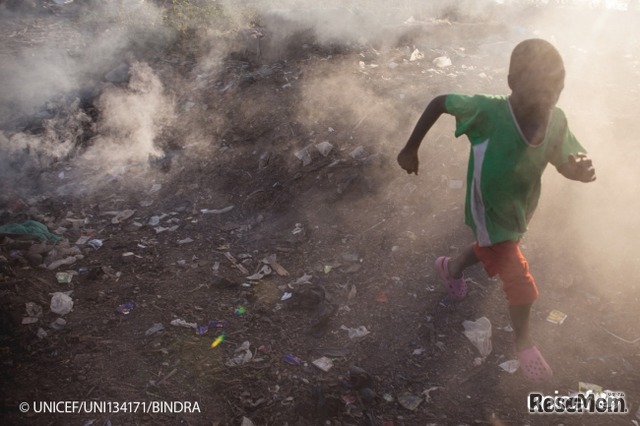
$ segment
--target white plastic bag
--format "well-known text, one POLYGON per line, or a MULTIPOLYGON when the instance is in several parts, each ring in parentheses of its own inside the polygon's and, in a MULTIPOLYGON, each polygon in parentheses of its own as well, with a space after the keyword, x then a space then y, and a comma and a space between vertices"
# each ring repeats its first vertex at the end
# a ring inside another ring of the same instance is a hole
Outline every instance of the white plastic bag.
POLYGON ((491 323, 486 317, 482 317, 474 321, 463 321, 464 331, 465 336, 470 340, 479 351, 483 358, 489 355, 492 351, 491 334, 491 323))

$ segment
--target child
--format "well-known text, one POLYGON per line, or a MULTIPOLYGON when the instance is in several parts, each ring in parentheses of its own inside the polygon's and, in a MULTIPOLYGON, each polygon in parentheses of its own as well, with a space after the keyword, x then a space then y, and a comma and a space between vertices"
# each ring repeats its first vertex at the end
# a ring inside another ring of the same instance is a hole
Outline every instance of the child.
POLYGON ((565 178, 583 182, 590 182, 596 180, 595 171, 583 148, 570 131, 563 111, 555 106, 564 87, 565 70, 561 56, 551 44, 541 39, 530 39, 517 44, 511 55, 508 79, 511 96, 500 96, 447 94, 435 97, 428 105, 397 159, 401 167, 409 173, 418 174, 418 149, 425 135, 443 112, 456 117, 455 137, 466 134, 471 144, 467 176, 465 222, 474 232, 476 241, 464 249, 455 258, 439 257, 435 263, 436 271, 445 284, 452 298, 462 300, 468 291, 462 272, 469 266, 481 262, 489 276, 500 276, 509 306, 509 312, 516 337, 516 347, 522 372, 529 379, 536 382, 550 379, 552 371, 529 336, 529 318, 531 305, 539 293, 526 261, 518 246, 540 197, 541 177, 547 163, 551 163, 565 178))

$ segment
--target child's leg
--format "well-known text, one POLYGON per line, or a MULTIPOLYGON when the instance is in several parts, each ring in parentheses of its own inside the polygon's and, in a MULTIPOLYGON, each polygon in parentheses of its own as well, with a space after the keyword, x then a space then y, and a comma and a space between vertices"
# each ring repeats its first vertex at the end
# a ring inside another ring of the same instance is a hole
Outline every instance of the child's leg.
POLYGON ((448 263, 448 271, 450 276, 455 279, 462 277, 463 271, 467 268, 479 262, 480 261, 476 255, 473 246, 475 245, 471 244, 464 248, 456 257, 452 258, 448 263))
POLYGON ((530 311, 532 304, 519 305, 510 305, 509 308, 510 319, 513 326, 516 337, 516 345, 517 351, 521 351, 533 345, 529 335, 529 321, 530 311))

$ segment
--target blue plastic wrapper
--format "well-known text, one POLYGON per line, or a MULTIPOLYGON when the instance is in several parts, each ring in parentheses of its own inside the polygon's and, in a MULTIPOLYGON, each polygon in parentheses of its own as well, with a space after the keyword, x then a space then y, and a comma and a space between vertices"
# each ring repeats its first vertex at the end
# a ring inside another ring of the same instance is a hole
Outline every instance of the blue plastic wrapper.
POLYGON ((124 315, 128 315, 134 308, 135 307, 135 303, 131 301, 123 304, 119 305, 116 310, 119 313, 124 315))
POLYGON ((215 328, 222 329, 226 327, 226 321, 224 320, 221 321, 217 320, 213 320, 208 323, 210 324, 200 326, 196 328, 196 332, 198 335, 202 335, 207 333, 210 328, 215 328))
POLYGON ((283 360, 288 363, 292 365, 299 365, 301 364, 301 360, 295 356, 291 354, 288 354, 283 356, 283 360))

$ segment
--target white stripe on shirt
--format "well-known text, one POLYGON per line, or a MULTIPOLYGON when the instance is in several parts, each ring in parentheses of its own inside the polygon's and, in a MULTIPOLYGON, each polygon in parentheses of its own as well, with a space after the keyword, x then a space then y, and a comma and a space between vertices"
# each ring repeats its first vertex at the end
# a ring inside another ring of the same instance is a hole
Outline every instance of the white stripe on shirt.
POLYGON ((491 242, 487 228, 485 217, 485 208, 481 188, 481 183, 482 168, 489 139, 483 142, 472 146, 474 162, 474 167, 471 185, 470 202, 471 212, 475 225, 477 242, 479 246, 483 247, 490 246, 491 242))

